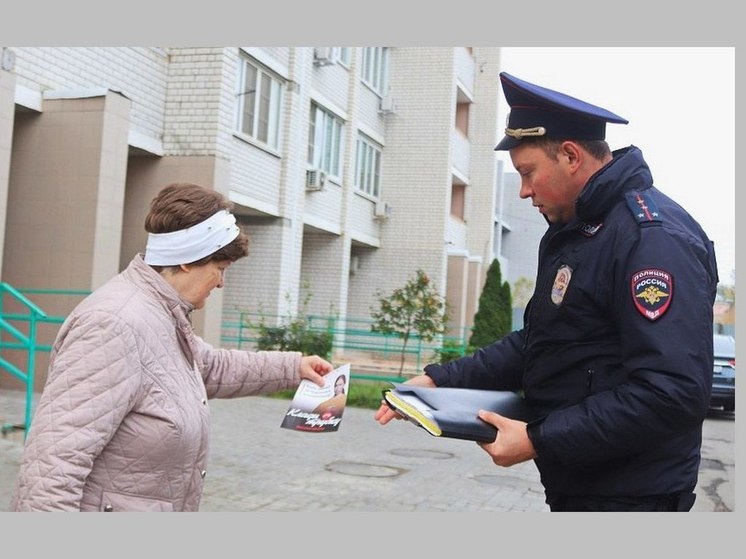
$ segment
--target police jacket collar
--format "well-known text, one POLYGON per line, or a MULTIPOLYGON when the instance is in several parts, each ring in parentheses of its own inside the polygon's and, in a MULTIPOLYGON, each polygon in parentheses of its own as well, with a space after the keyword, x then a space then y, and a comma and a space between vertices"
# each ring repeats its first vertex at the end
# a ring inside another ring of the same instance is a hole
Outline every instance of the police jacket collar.
POLYGON ((643 158, 641 150, 633 145, 625 148, 614 151, 612 160, 591 177, 581 192, 576 202, 576 216, 579 221, 590 223, 599 223, 615 204, 622 200, 624 193, 630 190, 643 190, 649 188, 653 185, 653 179, 649 167, 643 158))

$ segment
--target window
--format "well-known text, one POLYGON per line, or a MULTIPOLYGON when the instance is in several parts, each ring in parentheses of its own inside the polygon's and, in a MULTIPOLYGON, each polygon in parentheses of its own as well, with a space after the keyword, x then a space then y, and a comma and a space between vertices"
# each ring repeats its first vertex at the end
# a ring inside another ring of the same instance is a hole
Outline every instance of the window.
POLYGON ((340 63, 347 67, 350 65, 350 47, 314 47, 314 64, 317 66, 325 66, 340 63))
POLYGON ((357 190, 374 198, 380 197, 380 190, 379 186, 380 182, 381 147, 360 133, 357 142, 355 185, 357 190))
POLYGON ((350 47, 339 47, 339 60, 344 66, 349 67, 350 63, 350 47))
POLYGON ((456 87, 456 105, 455 128, 462 133, 464 137, 469 138, 469 128, 470 108, 472 101, 469 95, 459 86, 456 87))
POLYGON ((455 128, 461 132, 464 136, 468 138, 469 132, 469 115, 470 103, 458 102, 456 108, 456 113, 455 128))
POLYGON ((239 132, 274 149, 278 150, 283 83, 271 73, 250 59, 242 59, 241 64, 236 95, 237 103, 237 118, 236 127, 239 132))
POLYGON ((389 48, 385 47, 365 47, 363 50, 363 58, 361 76, 362 80, 376 92, 382 95, 386 93, 387 87, 388 59, 389 48))
POLYGON ((463 221, 465 216, 465 207, 466 187, 462 184, 453 183, 451 190, 451 202, 450 215, 463 221))
POLYGON ((309 136, 308 161, 312 167, 323 170, 331 177, 339 179, 341 162, 340 157, 342 142, 343 121, 338 117, 312 102, 309 121, 309 136))

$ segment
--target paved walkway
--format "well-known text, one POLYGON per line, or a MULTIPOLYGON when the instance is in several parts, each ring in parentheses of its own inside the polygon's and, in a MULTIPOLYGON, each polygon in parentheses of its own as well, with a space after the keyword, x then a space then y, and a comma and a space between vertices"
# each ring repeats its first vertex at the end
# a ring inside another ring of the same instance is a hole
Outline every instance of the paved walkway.
MULTIPOLYGON (((411 424, 399 420, 383 427, 374 422, 372 410, 347 407, 337 433, 303 433, 279 428, 290 401, 259 397, 211 401, 212 419, 211 453, 201 511, 349 511, 548 512, 533 462, 505 469, 494 466, 488 456, 473 442, 433 437, 411 424)), ((731 414, 713 416, 706 421, 702 468, 694 511, 733 511, 735 504, 735 422, 731 414)), ((7 511, 13 483, 18 470, 23 435, 19 432, 0 439, 0 511, 7 511)), ((23 401, 20 392, 0 391, 0 422, 19 422, 23 416, 23 401)))

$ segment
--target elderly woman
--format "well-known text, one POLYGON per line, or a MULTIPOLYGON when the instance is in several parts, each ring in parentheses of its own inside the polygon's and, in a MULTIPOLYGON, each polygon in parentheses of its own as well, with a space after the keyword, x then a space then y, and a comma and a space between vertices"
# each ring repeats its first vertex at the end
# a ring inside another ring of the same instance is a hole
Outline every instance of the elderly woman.
POLYGON ((207 466, 209 427, 209 399, 247 396, 296 387, 305 378, 323 386, 323 376, 334 368, 319 356, 304 356, 296 352, 255 352, 214 348, 194 333, 190 319, 191 311, 202 308, 212 289, 223 287, 225 271, 232 263, 248 254, 248 237, 238 229, 230 202, 219 193, 193 184, 171 184, 162 189, 152 202, 145 222, 148 238, 145 254, 137 254, 125 270, 83 300, 61 325, 50 356, 48 375, 27 438, 11 507, 17 511, 54 510, 83 511, 198 511, 207 466))

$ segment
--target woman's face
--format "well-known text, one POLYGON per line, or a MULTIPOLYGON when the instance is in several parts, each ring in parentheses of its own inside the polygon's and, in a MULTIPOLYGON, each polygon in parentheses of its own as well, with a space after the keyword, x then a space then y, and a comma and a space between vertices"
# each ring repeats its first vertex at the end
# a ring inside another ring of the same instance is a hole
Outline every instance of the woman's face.
POLYGON ((335 395, 344 394, 345 378, 340 376, 335 380, 335 384, 334 391, 335 395))
POLYGON ((198 266, 185 265, 181 267, 181 271, 171 277, 171 283, 183 298, 191 303, 196 310, 203 308, 209 295, 214 288, 221 288, 224 284, 224 276, 225 272, 232 262, 228 261, 212 261, 204 265, 198 266))

